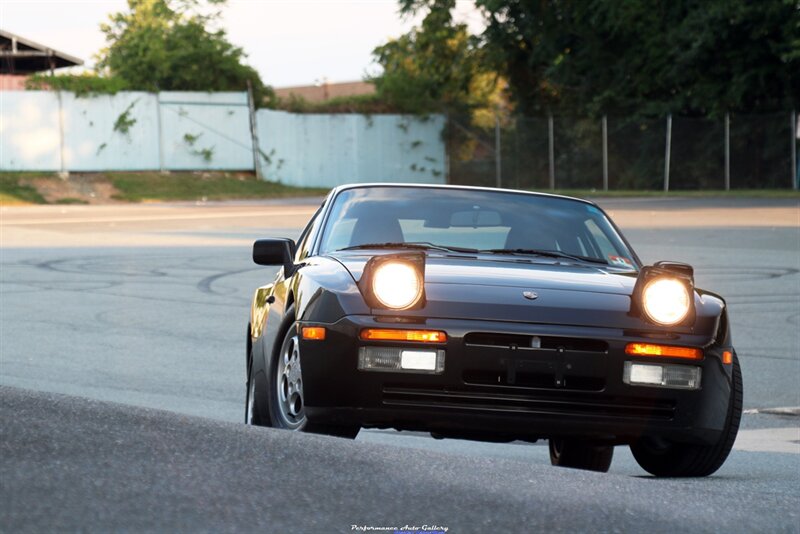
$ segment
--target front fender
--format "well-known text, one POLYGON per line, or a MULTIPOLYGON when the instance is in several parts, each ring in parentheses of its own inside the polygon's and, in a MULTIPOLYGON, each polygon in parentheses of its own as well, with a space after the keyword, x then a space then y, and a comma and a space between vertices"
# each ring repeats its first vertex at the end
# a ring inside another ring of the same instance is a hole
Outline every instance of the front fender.
POLYGON ((272 301, 272 296, 274 284, 267 284, 256 289, 252 300, 250 317, 251 331, 251 340, 257 339, 261 336, 265 326, 268 312, 272 301))
POLYGON ((302 266, 296 274, 292 285, 295 299, 295 317, 301 321, 310 320, 323 323, 334 323, 346 315, 361 314, 369 314, 370 310, 349 271, 340 263, 332 258, 322 257, 315 257, 302 266))

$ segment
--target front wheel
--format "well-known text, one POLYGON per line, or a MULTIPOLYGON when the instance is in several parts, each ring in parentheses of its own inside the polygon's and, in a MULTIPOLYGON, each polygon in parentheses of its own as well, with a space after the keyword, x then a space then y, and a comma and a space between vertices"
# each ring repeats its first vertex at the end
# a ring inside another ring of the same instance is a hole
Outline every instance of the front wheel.
POLYGON ((300 431, 349 438, 355 438, 361 427, 352 425, 331 425, 314 422, 308 420, 305 413, 305 401, 301 362, 301 350, 297 326, 295 322, 287 329, 280 350, 275 356, 271 369, 270 388, 269 394, 271 419, 275 427, 296 431, 300 431))
POLYGON ((734 356, 733 361, 730 402, 724 429, 717 443, 709 445, 674 443, 665 440, 653 438, 644 438, 630 446, 634 457, 642 468, 655 476, 668 477, 699 477, 708 476, 717 471, 728 457, 738 432, 742 412, 743 396, 742 378, 738 358, 734 356))
POLYGON ((556 466, 602 472, 608 472, 613 458, 613 446, 607 445, 600 445, 573 439, 558 439, 550 438, 549 443, 549 448, 551 464, 556 466))
POLYGON ((303 430, 307 423, 304 402, 299 341, 295 326, 289 329, 285 337, 281 348, 275 359, 270 387, 270 393, 271 415, 276 427, 292 430, 303 430))
POLYGON ((254 426, 271 426, 261 417, 261 413, 258 401, 256 397, 256 381, 253 372, 252 355, 248 365, 248 373, 247 388, 245 408, 245 423, 254 426))

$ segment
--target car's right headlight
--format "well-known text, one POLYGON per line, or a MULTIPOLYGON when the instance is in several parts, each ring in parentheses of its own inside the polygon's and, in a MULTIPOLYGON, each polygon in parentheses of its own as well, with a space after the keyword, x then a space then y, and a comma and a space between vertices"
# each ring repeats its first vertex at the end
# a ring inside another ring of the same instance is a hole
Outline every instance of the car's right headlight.
POLYGON ((691 296, 687 285, 674 278, 658 277, 646 283, 642 291, 642 306, 649 319, 658 324, 668 326, 678 324, 686 318, 691 308, 691 296))
POLYGON ((371 279, 371 285, 372 293, 381 305, 387 308, 401 310, 410 308, 421 299, 423 288, 423 281, 421 273, 411 262, 400 260, 389 260, 376 266, 371 279))

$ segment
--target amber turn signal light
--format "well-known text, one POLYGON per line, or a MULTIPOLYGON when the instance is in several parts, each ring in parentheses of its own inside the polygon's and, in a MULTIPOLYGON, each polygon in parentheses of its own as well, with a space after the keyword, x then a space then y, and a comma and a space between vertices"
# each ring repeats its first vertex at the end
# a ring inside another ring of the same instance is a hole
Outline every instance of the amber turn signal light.
POLYGON ((730 351, 723 351, 722 356, 722 363, 725 364, 732 364, 733 359, 732 358, 732 352, 730 351))
POLYGON ((323 327, 302 327, 302 336, 304 340, 324 340, 326 336, 326 329, 323 327))
POLYGON ((394 341, 415 342, 438 343, 446 342, 447 338, 446 333, 441 331, 421 330, 378 329, 363 329, 360 334, 361 340, 380 341, 394 341))
POLYGON ((643 343, 628 343, 624 352, 629 355, 646 356, 671 357, 695 360, 699 360, 703 358, 703 353, 701 349, 693 348, 664 345, 643 343))

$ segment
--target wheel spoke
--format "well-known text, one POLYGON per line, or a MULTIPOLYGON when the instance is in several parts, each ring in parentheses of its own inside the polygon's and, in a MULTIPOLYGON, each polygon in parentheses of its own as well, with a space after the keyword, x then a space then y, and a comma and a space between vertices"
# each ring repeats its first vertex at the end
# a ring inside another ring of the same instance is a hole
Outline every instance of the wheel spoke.
POLYGON ((286 343, 282 356, 278 362, 276 372, 278 412, 286 427, 295 429, 301 426, 305 420, 300 361, 300 351, 297 337, 291 337, 286 343))

